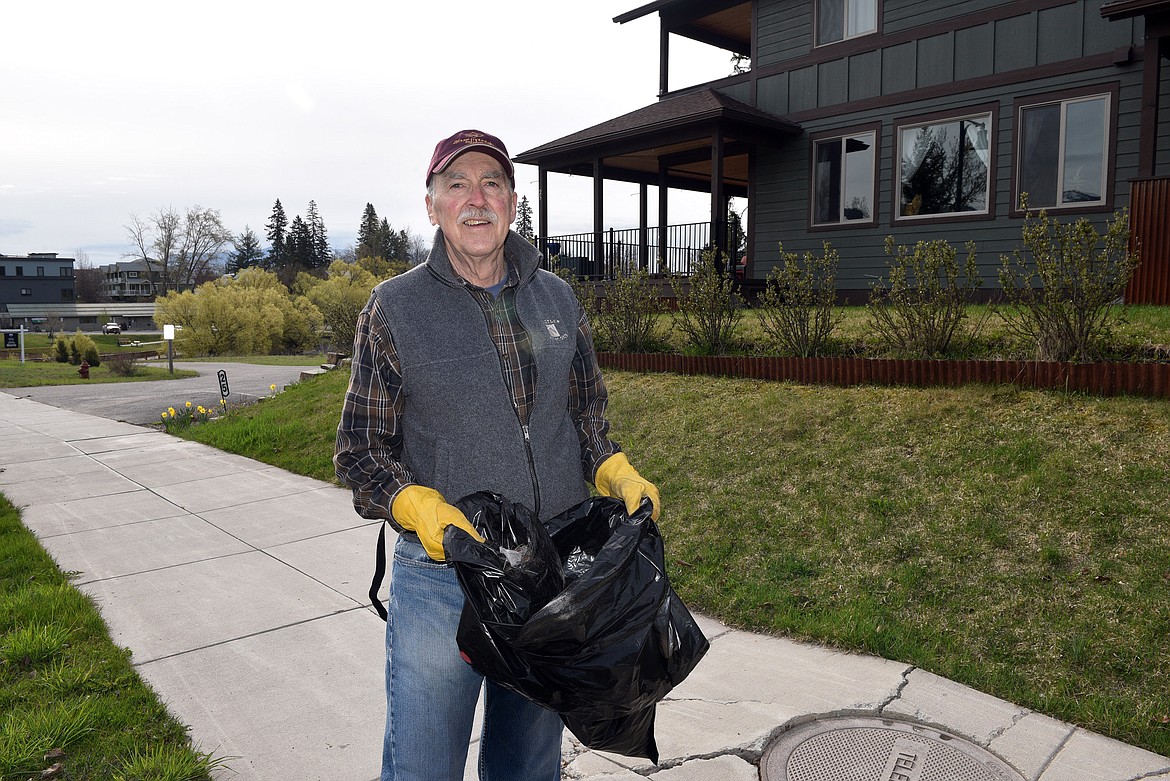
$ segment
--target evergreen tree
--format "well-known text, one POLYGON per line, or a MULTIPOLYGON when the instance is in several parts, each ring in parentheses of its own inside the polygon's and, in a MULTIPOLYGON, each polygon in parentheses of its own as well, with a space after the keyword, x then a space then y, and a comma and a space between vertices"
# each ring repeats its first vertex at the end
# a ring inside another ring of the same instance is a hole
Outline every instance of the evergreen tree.
POLYGON ((265 265, 267 269, 277 269, 282 268, 287 264, 286 230, 288 226, 288 220, 279 199, 277 198, 270 219, 266 226, 267 230, 266 236, 270 247, 265 265))
POLYGON ((236 251, 230 253, 226 267, 227 273, 235 273, 245 268, 261 266, 264 260, 264 253, 261 248, 259 238, 247 225, 244 231, 237 237, 231 239, 236 251))
POLYGON ((363 212, 359 228, 356 254, 358 258, 376 256, 378 252, 379 221, 375 209, 371 203, 367 203, 363 212))
POLYGON ((531 243, 535 243, 535 238, 532 219, 532 209, 526 195, 521 198, 517 209, 516 232, 531 243))
POLYGON ((379 224, 377 232, 377 237, 375 245, 376 250, 374 254, 388 260, 396 259, 397 255, 396 250, 396 241, 397 235, 392 228, 386 219, 382 218, 379 224))
POLYGON ((328 244, 326 229, 318 211, 315 201, 311 200, 308 205, 305 220, 311 238, 309 255, 310 259, 309 268, 314 269, 326 269, 333 260, 331 249, 328 244))
POLYGON ((294 272, 291 276, 295 276, 295 270, 304 270, 312 267, 314 257, 313 238, 309 225, 302 219, 300 215, 296 215, 290 224, 285 240, 286 262, 285 267, 294 272))

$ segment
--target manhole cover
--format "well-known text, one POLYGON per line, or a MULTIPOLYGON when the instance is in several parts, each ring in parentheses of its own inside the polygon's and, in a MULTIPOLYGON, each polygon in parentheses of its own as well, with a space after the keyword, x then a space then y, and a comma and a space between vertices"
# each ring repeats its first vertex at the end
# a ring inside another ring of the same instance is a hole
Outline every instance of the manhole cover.
POLYGON ((765 781, 1025 781, 1021 775, 984 749, 963 739, 913 723, 873 717, 818 719, 779 736, 765 752, 761 766, 761 778, 765 781))

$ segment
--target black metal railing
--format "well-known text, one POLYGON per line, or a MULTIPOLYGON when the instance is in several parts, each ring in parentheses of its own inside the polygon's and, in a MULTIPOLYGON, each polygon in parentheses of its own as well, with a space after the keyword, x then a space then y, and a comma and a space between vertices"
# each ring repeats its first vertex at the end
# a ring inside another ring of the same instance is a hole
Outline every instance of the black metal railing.
POLYGON ((610 279, 628 275, 644 264, 650 272, 687 276, 691 275, 704 250, 708 248, 710 240, 710 223, 689 223, 666 227, 665 255, 660 251, 658 227, 647 227, 644 245, 640 229, 608 229, 602 233, 601 253, 599 258, 594 233, 579 233, 547 237, 543 243, 545 254, 550 260, 555 257, 559 266, 570 269, 579 277, 591 279, 610 279))

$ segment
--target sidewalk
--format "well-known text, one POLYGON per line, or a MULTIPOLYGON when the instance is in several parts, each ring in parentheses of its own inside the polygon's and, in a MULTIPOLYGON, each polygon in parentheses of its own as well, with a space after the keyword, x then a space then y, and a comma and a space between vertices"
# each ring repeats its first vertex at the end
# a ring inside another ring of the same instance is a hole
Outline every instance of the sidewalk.
MULTIPOLYGON (((98 602, 115 643, 132 649, 135 665, 205 752, 236 758, 219 778, 243 781, 311 781, 315 779, 376 779, 384 718, 383 624, 366 602, 378 526, 355 515, 346 490, 149 429, 52 407, 0 392, 0 490, 23 510, 23 518, 64 570, 78 571, 75 583, 98 602)), ((713 620, 700 619, 712 648, 693 674, 658 706, 656 734, 661 756, 658 770, 647 762, 585 750, 567 738, 565 778, 598 781, 748 781, 762 777, 770 781, 799 781, 765 751, 777 734, 793 735, 827 716, 873 717, 924 724, 946 742, 985 749, 1026 781, 1120 781, 1170 778, 1170 760, 1049 718, 900 663, 727 629, 713 620)), ((881 775, 930 781, 930 766, 916 775, 881 775)), ((825 773, 818 779, 852 781, 825 773)))

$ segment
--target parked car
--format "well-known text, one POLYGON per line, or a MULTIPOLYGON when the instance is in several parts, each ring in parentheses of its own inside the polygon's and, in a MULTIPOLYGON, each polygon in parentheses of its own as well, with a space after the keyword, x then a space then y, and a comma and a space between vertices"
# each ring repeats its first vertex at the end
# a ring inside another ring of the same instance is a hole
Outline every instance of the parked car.
POLYGON ((115 322, 110 322, 102 325, 102 332, 105 334, 121 334, 121 326, 115 322))

